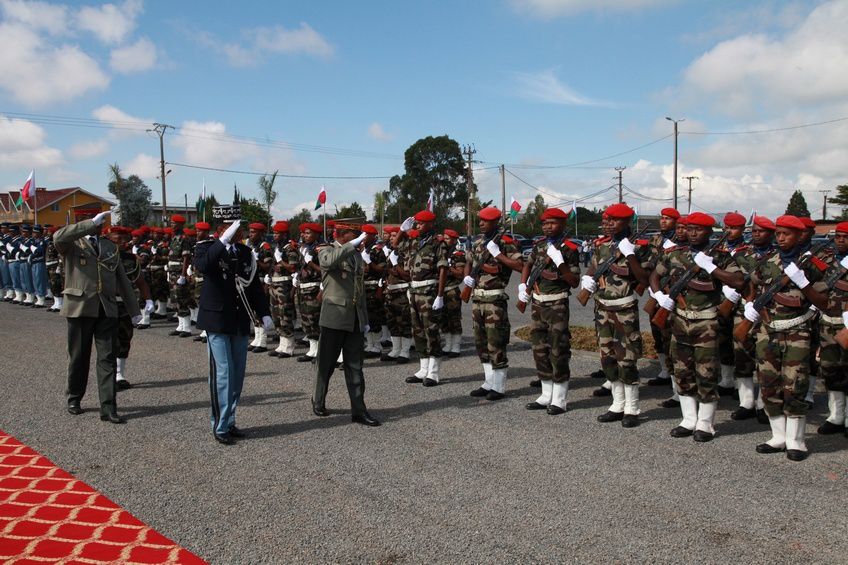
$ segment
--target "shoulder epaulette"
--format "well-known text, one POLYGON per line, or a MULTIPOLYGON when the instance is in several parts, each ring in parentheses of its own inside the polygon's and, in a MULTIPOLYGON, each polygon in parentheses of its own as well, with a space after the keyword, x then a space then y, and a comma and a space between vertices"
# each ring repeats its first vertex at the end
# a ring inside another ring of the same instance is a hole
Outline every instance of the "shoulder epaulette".
POLYGON ((270 250, 271 248, 270 244, 267 242, 263 242, 260 247, 265 250, 270 250))
POLYGON ((635 241, 636 246, 637 245, 644 246, 649 244, 650 243, 649 240, 645 239, 639 239, 635 241))
POLYGON ((563 244, 570 248, 572 250, 576 250, 578 249, 578 245, 573 242, 569 239, 564 239, 563 244))
POLYGON ((512 244, 515 242, 514 241, 511 237, 507 235, 503 235, 501 239, 503 242, 508 244, 512 244))
POLYGON ((822 272, 826 271, 829 267, 829 265, 825 262, 815 256, 814 255, 811 259, 811 263, 822 272))
POLYGON ((608 242, 609 240, 610 242, 610 238, 606 236, 596 239, 594 243, 597 245, 603 244, 608 242))

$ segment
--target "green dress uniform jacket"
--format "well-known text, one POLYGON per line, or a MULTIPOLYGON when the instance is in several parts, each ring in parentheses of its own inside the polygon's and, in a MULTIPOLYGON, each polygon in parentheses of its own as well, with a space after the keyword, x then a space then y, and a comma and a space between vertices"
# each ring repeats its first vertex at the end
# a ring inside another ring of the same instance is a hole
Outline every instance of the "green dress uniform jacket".
POLYGON ((358 251, 349 243, 342 245, 335 241, 332 245, 321 248, 318 253, 322 273, 323 295, 319 326, 350 332, 364 332, 368 321, 363 279, 364 275, 364 263, 358 251), (358 320, 358 328, 353 327, 358 320))

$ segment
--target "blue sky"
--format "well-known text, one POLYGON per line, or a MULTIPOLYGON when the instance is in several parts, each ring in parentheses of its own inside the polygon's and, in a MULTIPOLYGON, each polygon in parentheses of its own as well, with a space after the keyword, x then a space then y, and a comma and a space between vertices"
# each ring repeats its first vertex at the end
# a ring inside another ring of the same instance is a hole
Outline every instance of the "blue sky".
MULTIPOLYGON (((503 0, 484 2, 162 2, 68 3, 0 1, 0 189, 17 189, 33 167, 40 187, 80 186, 105 195, 109 162, 142 176, 159 200, 158 139, 143 130, 156 120, 178 127, 165 136, 167 161, 205 167, 299 175, 385 177, 403 172, 402 152, 421 136, 446 134, 477 149, 476 176, 483 198, 499 201, 500 181, 495 165, 503 162, 515 176, 507 174, 507 195, 525 204, 541 190, 549 202, 577 200, 613 185, 614 166, 625 166, 626 199, 647 214, 670 204, 673 146, 669 116, 681 119, 679 176, 694 175, 693 210, 781 213, 793 189, 801 188, 818 217, 823 191, 844 182, 848 121, 798 129, 742 135, 693 135, 697 133, 771 130, 848 117, 848 5, 845 1, 503 0), (653 145, 610 159, 598 160, 657 140, 653 145), (545 166, 595 161, 580 169, 545 166)), ((369 208, 375 192, 388 186, 385 179, 279 179, 275 216, 284 217, 313 202, 322 184, 326 185, 331 205, 356 201, 369 208)), ((195 201, 203 181, 223 201, 230 197, 235 182, 246 195, 256 194, 256 176, 170 166, 168 202, 195 201)), ((612 190, 584 201, 587 206, 603 206, 617 197, 612 190)))

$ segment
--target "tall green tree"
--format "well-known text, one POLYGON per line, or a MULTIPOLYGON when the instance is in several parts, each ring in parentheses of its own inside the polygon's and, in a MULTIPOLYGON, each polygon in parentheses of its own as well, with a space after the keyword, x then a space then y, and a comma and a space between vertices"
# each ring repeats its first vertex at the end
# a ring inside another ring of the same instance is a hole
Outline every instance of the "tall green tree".
POLYGON ((374 222, 391 222, 386 216, 388 201, 388 191, 378 191, 374 197, 374 222))
POLYGON ((277 191, 274 190, 274 186, 278 171, 276 171, 269 177, 262 175, 258 180, 258 184, 260 191, 261 202, 264 204, 270 218, 271 214, 271 209, 278 195, 277 191))
POLYGON ((848 218, 848 184, 836 186, 836 196, 827 199, 828 202, 842 207, 840 219, 844 219, 848 218))
POLYGON ((289 219, 290 233, 295 240, 299 231, 299 226, 303 223, 308 223, 313 221, 312 214, 308 209, 302 208, 300 211, 289 219))
POLYGON ((349 205, 336 210, 335 218, 356 221, 366 221, 367 217, 366 212, 358 202, 354 202, 349 205))
POLYGON ((805 198, 800 190, 796 190, 791 196, 785 212, 785 214, 801 217, 810 217, 810 213, 805 198))
POLYGON ((240 198, 241 214, 241 219, 251 223, 256 222, 268 225, 271 220, 270 214, 262 202, 254 198, 240 198))
POLYGON ((134 175, 124 178, 118 164, 114 163, 108 166, 112 179, 108 186, 108 191, 117 198, 120 209, 120 222, 122 226, 136 227, 145 223, 149 214, 152 192, 138 176, 134 175))

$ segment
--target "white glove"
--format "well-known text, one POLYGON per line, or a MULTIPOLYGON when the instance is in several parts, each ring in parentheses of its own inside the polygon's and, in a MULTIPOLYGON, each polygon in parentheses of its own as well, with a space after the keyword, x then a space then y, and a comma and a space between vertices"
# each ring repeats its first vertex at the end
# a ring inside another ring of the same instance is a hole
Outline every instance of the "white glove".
POLYGON ((803 271, 792 261, 788 266, 782 270, 799 289, 803 289, 810 284, 803 271))
POLYGON ((564 263, 564 259, 562 253, 558 248, 551 244, 548 244, 546 251, 547 255, 551 258, 557 268, 558 268, 564 263))
POLYGON ((394 250, 389 254, 388 258, 391 263, 393 266, 397 266, 399 259, 399 258, 397 254, 394 250))
POLYGON ((752 323, 756 323, 760 321, 760 316, 754 307, 753 302, 746 302, 744 309, 744 317, 752 323))
POLYGON ((30 247, 30 251, 33 253, 35 253, 37 251, 37 247, 35 245, 31 245, 30 247))
POLYGON ((475 279, 470 276, 465 276, 463 279, 463 283, 466 287, 470 288, 474 287, 476 283, 475 279))
POLYGON ((291 278, 293 286, 295 288, 299 287, 298 274, 300 273, 293 273, 291 278))
POLYGON ((661 291, 654 292, 654 297, 657 302, 659 306, 669 311, 674 311, 674 301, 667 295, 661 291))
POLYGON ((401 231, 406 232, 413 228, 415 223, 414 217, 407 217, 401 225, 400 228, 401 231))
POLYGON ((494 241, 490 241, 486 244, 486 248, 494 259, 502 253, 499 247, 494 241))
POLYGON ((709 274, 711 274, 717 267, 713 262, 713 258, 709 256, 702 252, 698 252, 695 256, 694 260, 697 266, 709 274))
POLYGON ((626 257, 628 257, 635 254, 635 245, 630 242, 628 238, 623 238, 618 246, 619 251, 626 257))
POLYGON ((840 264, 843 268, 848 269, 848 255, 845 256, 840 262, 840 264))
POLYGON ((140 313, 139 315, 133 316, 131 320, 132 325, 136 325, 141 322, 142 318, 142 316, 140 313))
POLYGON ((272 281, 271 282, 271 278, 269 274, 266 274, 263 279, 263 282, 270 285, 272 281))
POLYGON ((181 275, 178 279, 177 278, 176 284, 181 286, 186 284, 186 280, 184 276, 181 275))
POLYGON ((229 245, 237 230, 240 228, 241 222, 240 220, 235 220, 225 231, 220 237, 219 241, 225 245, 229 245))
POLYGON ((676 245, 672 240, 668 239, 666 239, 663 243, 662 247, 664 248, 662 249, 668 249, 672 247, 675 247, 676 245))
POLYGON ((581 288, 593 294, 597 289, 597 283, 592 276, 584 275, 581 278, 581 288))
POLYGON ((144 306, 143 311, 146 313, 151 313, 155 310, 155 306, 153 301, 149 299, 147 299, 144 306))
POLYGON ((435 310, 439 310, 443 308, 444 304, 444 300, 442 296, 437 296, 434 301, 432 305, 432 309, 435 310))
POLYGON ((92 218, 93 223, 98 226, 103 224, 105 220, 105 219, 110 213, 109 211, 105 211, 98 214, 92 218))
POLYGON ((369 264, 370 265, 372 261, 371 262, 370 254, 368 250, 364 250, 361 252, 361 256, 365 264, 369 264))
POLYGON ((281 262, 283 257, 281 251, 278 249, 276 249, 274 253, 274 257, 276 262, 281 262))
POLYGON ((843 312, 842 316, 843 322, 843 323, 847 328, 848 326, 848 312, 843 312))
POLYGON ((189 266, 187 269, 187 274, 188 276, 192 276, 193 272, 194 272, 193 267, 194 266, 190 265, 189 266))
POLYGON ((305 253, 303 256, 304 261, 305 263, 309 263, 312 262, 313 258, 313 256, 309 253, 305 253))
POLYGON ((270 331, 274 329, 274 326, 273 321, 271 317, 266 315, 267 316, 263 316, 262 321, 263 327, 265 331, 270 331))
POLYGON ((11 252, 13 251, 13 247, 9 242, 8 244, 7 242, 6 247, 9 252, 11 252))
POLYGON ((530 301, 530 297, 527 292, 527 287, 526 283, 520 283, 518 286, 518 299, 520 302, 527 303, 530 301))
POLYGON ((740 300, 741 296, 737 291, 727 285, 723 285, 722 291, 726 299, 730 301, 735 304, 740 300))
POLYGON ((812 304, 809 308, 810 310, 814 312, 818 312, 819 310, 817 306, 813 305, 812 304))
POLYGON ((364 241, 367 236, 366 232, 361 232, 359 236, 349 242, 355 247, 357 247, 364 241))

